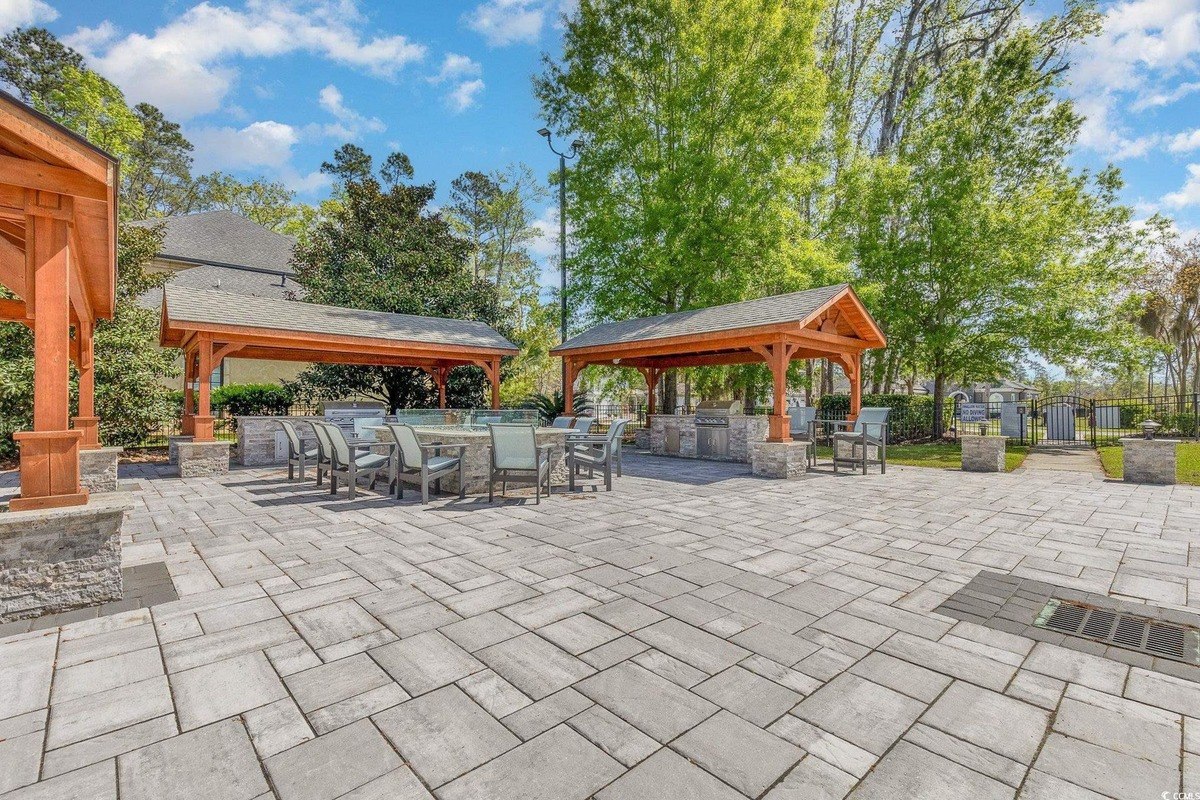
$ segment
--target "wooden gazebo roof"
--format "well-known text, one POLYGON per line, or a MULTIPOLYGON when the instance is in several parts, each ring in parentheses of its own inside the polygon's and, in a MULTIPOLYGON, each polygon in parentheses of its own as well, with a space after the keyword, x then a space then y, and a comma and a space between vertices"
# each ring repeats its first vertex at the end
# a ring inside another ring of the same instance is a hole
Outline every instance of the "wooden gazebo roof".
POLYGON ((857 415, 861 401, 861 352, 886 346, 886 338, 850 285, 842 284, 695 310, 602 324, 585 331, 550 351, 565 360, 567 407, 571 407, 573 379, 587 365, 610 364, 639 369, 647 383, 650 414, 654 412, 654 390, 663 372, 669 368, 765 362, 772 371, 774 382, 774 413, 770 421, 770 441, 784 441, 788 423, 784 411, 787 365, 794 359, 828 358, 841 366, 851 383, 851 415, 857 415))
POLYGON ((571 358, 577 366, 606 363, 635 367, 673 367, 749 363, 764 360, 756 347, 783 340, 797 345, 792 358, 822 358, 886 346, 886 338, 848 283, 718 306, 598 325, 553 348, 551 354, 571 358))

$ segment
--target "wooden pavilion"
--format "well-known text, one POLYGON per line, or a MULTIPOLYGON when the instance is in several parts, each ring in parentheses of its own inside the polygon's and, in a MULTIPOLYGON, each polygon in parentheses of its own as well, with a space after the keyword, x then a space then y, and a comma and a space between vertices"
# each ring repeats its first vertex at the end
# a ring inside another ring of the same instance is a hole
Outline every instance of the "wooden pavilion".
POLYGON ((886 337, 848 283, 731 304, 598 325, 572 338, 550 351, 566 360, 566 408, 572 407, 574 378, 588 365, 607 364, 635 368, 644 376, 648 390, 648 413, 654 414, 655 390, 663 373, 669 368, 766 362, 773 374, 773 411, 769 423, 768 441, 783 442, 790 438, 785 396, 787 367, 793 359, 827 358, 841 367, 850 381, 851 419, 857 416, 861 405, 861 352, 886 346, 886 337))
POLYGON ((96 321, 113 316, 115 303, 118 160, 4 92, 0 92, 0 283, 13 297, 0 299, 0 320, 20 323, 32 328, 34 339, 34 397, 33 430, 13 433, 20 448, 20 496, 9 502, 12 511, 85 504, 88 494, 79 487, 79 449, 99 448, 98 423, 94 407, 93 339, 96 321), (74 362, 79 375, 78 410, 72 429, 69 414, 69 362, 74 362))
POLYGON ((418 367, 429 373, 438 390, 440 407, 445 408, 447 375, 455 366, 472 365, 483 369, 491 385, 491 407, 500 408, 500 358, 519 353, 518 348, 484 322, 387 313, 167 285, 164 290, 160 344, 184 350, 185 375, 183 433, 198 442, 214 441, 211 411, 211 375, 225 357, 345 364, 418 367))

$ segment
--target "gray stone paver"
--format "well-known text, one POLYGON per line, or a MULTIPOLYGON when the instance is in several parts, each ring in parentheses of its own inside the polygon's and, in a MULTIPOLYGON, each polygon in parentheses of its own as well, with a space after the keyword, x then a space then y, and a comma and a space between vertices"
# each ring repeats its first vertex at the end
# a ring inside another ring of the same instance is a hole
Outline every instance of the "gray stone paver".
MULTIPOLYGON (((984 596, 956 595, 961 620, 933 612, 983 571, 1183 610, 1200 610, 1200 488, 1114 484, 1065 470, 982 475, 905 468, 864 476, 811 475, 788 483, 753 479, 740 466, 630 456, 613 492, 490 505, 475 499, 397 503, 366 491, 354 505, 263 468, 183 481, 154 466, 122 467, 134 506, 123 533, 125 568, 166 563, 179 600, 0 638, 0 796, 10 798, 109 797, 119 797, 372 798, 768 797, 1143 797, 1200 788, 1200 685, 1181 669, 1125 653, 1083 652, 1022 635, 1028 620, 986 627, 967 621, 984 596)), ((1020 596, 1004 612, 1021 616, 1020 596)))

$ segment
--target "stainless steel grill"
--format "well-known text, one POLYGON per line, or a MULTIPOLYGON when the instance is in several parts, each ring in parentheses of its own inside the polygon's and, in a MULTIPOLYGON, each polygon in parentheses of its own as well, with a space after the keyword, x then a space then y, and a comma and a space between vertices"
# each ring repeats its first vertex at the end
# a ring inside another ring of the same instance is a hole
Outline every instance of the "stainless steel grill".
POLYGON ((369 401, 332 401, 324 403, 324 416, 326 421, 337 426, 350 438, 356 438, 355 419, 364 420, 384 417, 386 413, 386 406, 382 402, 369 401))
POLYGON ((733 400, 731 401, 704 401, 697 406, 695 413, 696 441, 697 456, 713 458, 729 458, 729 417, 743 413, 742 401, 733 400))

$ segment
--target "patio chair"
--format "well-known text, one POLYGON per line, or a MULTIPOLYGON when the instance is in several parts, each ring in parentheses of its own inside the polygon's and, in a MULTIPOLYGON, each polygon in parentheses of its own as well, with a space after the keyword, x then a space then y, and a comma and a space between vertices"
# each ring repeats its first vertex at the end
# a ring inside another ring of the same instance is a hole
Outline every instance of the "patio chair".
POLYGON ((488 425, 492 444, 489 477, 489 502, 494 501, 494 482, 498 475, 502 481, 502 497, 506 492, 507 481, 514 473, 521 476, 533 476, 535 485, 535 503, 540 503, 541 487, 544 480, 547 496, 550 492, 550 454, 553 444, 537 445, 534 425, 509 423, 488 425))
POLYGON ((593 477, 595 468, 600 466, 604 467, 605 487, 608 492, 612 490, 612 473, 615 462, 618 476, 620 476, 620 445, 624 430, 630 420, 624 419, 613 420, 605 434, 589 435, 568 435, 567 442, 568 476, 569 490, 574 490, 574 478, 580 468, 584 466, 588 467, 588 477, 593 477))
POLYGON ((834 471, 837 472, 839 464, 847 464, 853 468, 861 465, 862 473, 866 474, 868 464, 880 464, 882 474, 886 473, 887 420, 891 408, 882 407, 862 408, 851 429, 847 431, 839 431, 832 433, 834 453, 833 461, 834 471), (850 457, 838 457, 839 443, 849 443, 851 451, 850 457), (876 459, 868 458, 870 447, 875 448, 880 456, 876 459))
POLYGON ((816 465, 816 447, 814 431, 814 424, 818 408, 809 406, 799 407, 789 409, 790 425, 790 435, 793 441, 806 442, 806 460, 809 467, 816 465))
POLYGON ((299 472, 299 479, 304 481, 306 464, 316 462, 319 455, 319 450, 316 446, 305 448, 294 426, 291 422, 281 420, 280 424, 288 441, 288 480, 294 480, 297 467, 299 472))
POLYGON ((329 472, 332 456, 333 446, 328 434, 324 427, 324 423, 313 421, 312 426, 317 446, 317 457, 315 465, 316 477, 316 486, 322 486, 322 476, 329 472))
POLYGON ((596 421, 594 417, 580 416, 575 419, 571 429, 574 434, 589 434, 596 421))
POLYGON ((465 497, 462 451, 466 444, 443 444, 439 442, 428 444, 421 444, 414 429, 406 424, 387 423, 387 427, 397 443, 397 460, 395 474, 396 497, 403 500, 403 483, 408 482, 420 486, 422 504, 428 503, 430 481, 434 483, 435 491, 441 493, 440 479, 457 471, 459 482, 459 498, 465 497), (458 449, 459 456, 442 456, 442 449, 458 449))
POLYGON ((341 429, 329 423, 313 423, 322 427, 331 444, 331 462, 329 467, 330 483, 330 494, 336 494, 338 476, 344 477, 347 484, 349 500, 355 498, 358 478, 370 477, 370 488, 373 489, 381 472, 390 470, 391 458, 385 455, 359 451, 352 448, 341 429))
POLYGON ((563 416, 559 415, 552 421, 551 428, 566 429, 572 428, 575 418, 572 416, 563 416))

